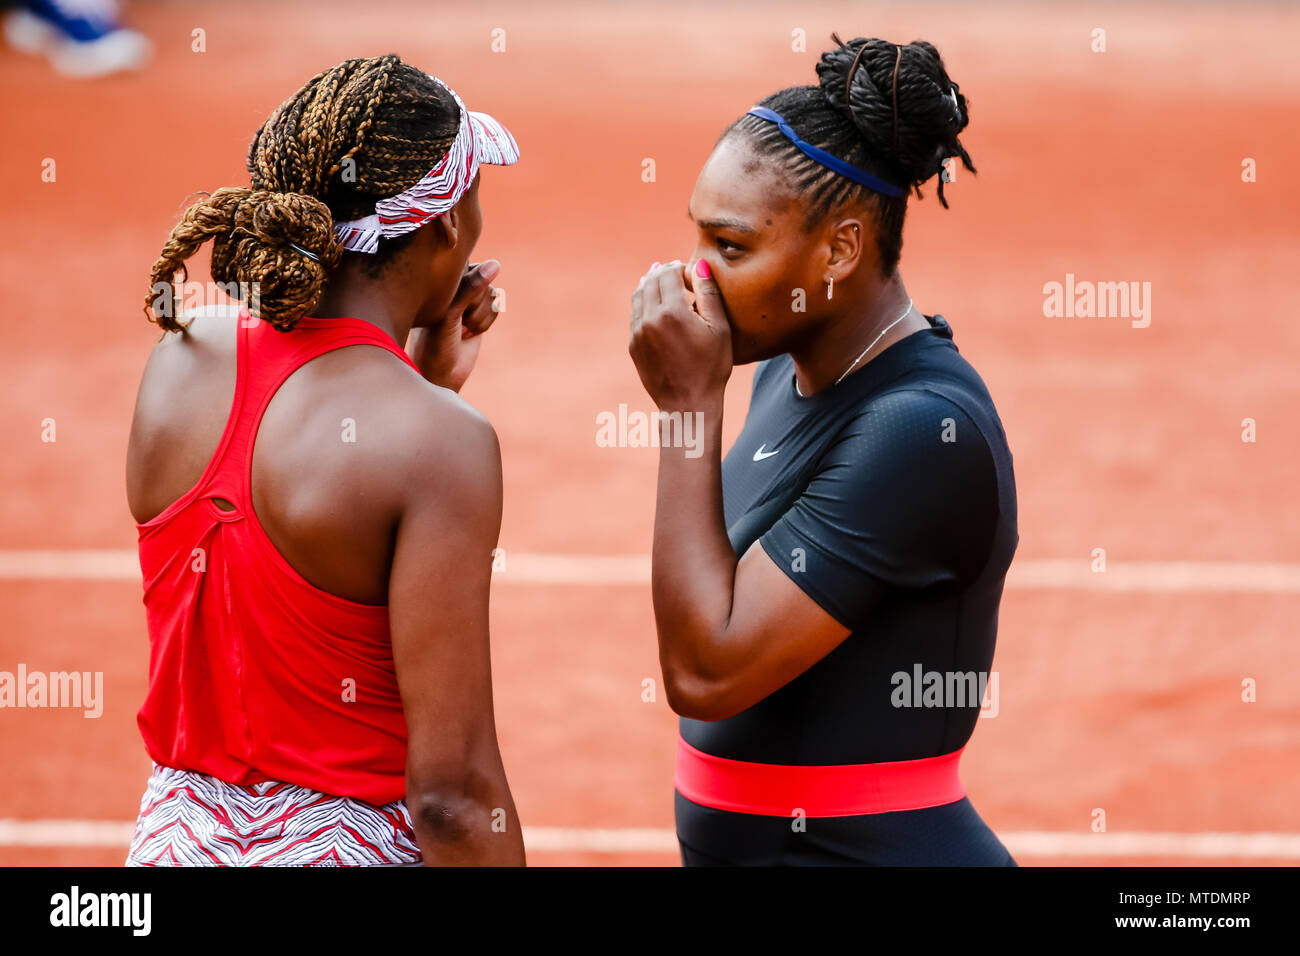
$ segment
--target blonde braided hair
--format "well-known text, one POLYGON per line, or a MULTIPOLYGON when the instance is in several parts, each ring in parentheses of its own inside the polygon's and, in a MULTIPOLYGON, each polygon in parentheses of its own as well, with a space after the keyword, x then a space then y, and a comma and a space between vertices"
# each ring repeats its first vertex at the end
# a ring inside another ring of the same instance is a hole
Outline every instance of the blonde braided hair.
MULTIPOLYGON (((160 308, 160 289, 170 289, 176 303, 175 275, 188 280, 187 260, 208 240, 212 240, 211 275, 228 288, 255 291, 244 301, 251 314, 286 332, 317 306, 329 275, 345 254, 333 231, 333 224, 373 213, 376 200, 399 193, 421 179, 449 149, 459 126, 459 107, 434 80, 391 55, 350 59, 314 77, 275 110, 252 138, 246 162, 252 187, 222 187, 189 207, 172 231, 152 269, 144 314, 166 331, 184 331, 176 308, 160 308)), ((381 245, 381 256, 367 256, 367 266, 380 268, 390 252, 404 244, 404 237, 381 245)))

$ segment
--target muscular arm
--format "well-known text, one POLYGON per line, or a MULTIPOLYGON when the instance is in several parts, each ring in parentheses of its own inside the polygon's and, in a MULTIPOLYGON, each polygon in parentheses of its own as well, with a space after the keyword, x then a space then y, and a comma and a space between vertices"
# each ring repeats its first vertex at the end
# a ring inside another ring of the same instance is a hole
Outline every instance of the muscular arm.
POLYGON ((721 395, 704 412, 703 456, 688 459, 680 448, 661 448, 652 563, 652 584, 661 663, 670 704, 679 715, 705 720, 725 719, 757 702, 798 676, 836 647, 851 633, 798 588, 756 542, 738 561, 728 539, 723 516, 721 476, 721 395))
POLYGON ((444 393, 424 421, 410 473, 409 494, 397 530, 389 598, 393 653, 408 731, 407 798, 425 864, 523 865, 524 853, 521 831, 499 752, 493 715, 488 618, 491 553, 497 542, 502 510, 502 482, 499 449, 492 427, 466 404, 444 393))
POLYGON ((670 704, 679 715, 711 721, 731 716, 780 688, 827 654, 850 633, 779 570, 761 548, 753 547, 738 561, 725 531, 721 482, 721 430, 724 387, 731 370, 731 345, 728 325, 716 283, 703 271, 695 281, 698 310, 688 303, 678 263, 648 274, 634 294, 630 350, 642 381, 662 411, 702 416, 702 455, 689 459, 681 448, 661 447, 652 562, 652 588, 663 673, 670 704))

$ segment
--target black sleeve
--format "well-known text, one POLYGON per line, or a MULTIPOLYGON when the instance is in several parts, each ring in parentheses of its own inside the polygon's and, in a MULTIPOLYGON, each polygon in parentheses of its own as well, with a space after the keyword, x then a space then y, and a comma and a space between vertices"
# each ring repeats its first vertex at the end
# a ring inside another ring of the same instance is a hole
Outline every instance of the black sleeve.
POLYGON ((820 606, 846 627, 858 629, 879 597, 891 588, 922 588, 938 584, 967 581, 977 576, 990 554, 997 521, 998 503, 996 471, 989 447, 972 419, 948 398, 925 390, 898 390, 871 402, 840 434, 800 498, 759 540, 770 557, 820 606))

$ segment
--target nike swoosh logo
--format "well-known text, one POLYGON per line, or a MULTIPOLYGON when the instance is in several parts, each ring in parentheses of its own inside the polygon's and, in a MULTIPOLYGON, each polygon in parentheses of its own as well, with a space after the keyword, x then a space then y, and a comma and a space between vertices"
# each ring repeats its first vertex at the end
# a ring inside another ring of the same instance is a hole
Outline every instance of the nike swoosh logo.
POLYGON ((764 453, 765 443, 753 454, 753 461, 757 462, 775 455, 779 452, 779 449, 764 453))

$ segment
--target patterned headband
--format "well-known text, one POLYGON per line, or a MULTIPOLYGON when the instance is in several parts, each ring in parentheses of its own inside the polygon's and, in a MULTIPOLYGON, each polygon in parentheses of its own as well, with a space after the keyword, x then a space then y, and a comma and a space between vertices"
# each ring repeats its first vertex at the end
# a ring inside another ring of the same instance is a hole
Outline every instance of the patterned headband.
POLYGON ((460 109, 460 127, 453 143, 444 157, 417 183, 397 195, 377 201, 374 214, 334 225, 335 233, 345 250, 373 254, 377 252, 380 237, 391 238, 414 231, 455 206, 473 183, 481 164, 511 165, 518 161, 520 153, 514 138, 500 122, 486 113, 471 113, 453 90, 440 80, 430 76, 451 94, 460 109))

